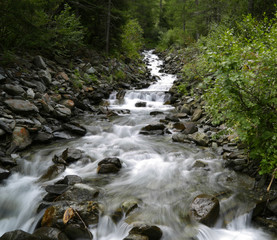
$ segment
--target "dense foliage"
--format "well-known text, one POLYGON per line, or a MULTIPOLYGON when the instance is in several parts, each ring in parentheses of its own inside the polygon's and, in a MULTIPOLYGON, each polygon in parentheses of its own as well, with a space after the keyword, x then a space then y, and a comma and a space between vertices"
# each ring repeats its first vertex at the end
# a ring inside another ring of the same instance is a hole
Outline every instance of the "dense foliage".
POLYGON ((271 173, 277 166, 277 93, 276 82, 277 70, 276 66, 277 52, 277 19, 268 20, 266 17, 263 21, 258 21, 249 15, 242 22, 238 22, 231 28, 224 25, 219 26, 207 36, 202 38, 196 45, 200 53, 193 62, 185 66, 184 71, 187 78, 191 78, 201 79, 200 84, 206 93, 204 94, 207 104, 206 110, 212 115, 215 122, 219 122, 223 121, 237 131, 241 140, 247 144, 249 148, 250 158, 259 160, 261 164, 261 169, 260 173, 271 173))

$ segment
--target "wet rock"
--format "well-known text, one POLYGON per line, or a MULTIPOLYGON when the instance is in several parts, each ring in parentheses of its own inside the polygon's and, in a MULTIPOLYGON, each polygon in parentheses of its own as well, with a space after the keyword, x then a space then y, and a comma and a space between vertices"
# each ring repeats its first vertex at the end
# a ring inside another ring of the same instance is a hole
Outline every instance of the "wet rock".
POLYGON ((181 131, 185 129, 185 125, 183 123, 179 122, 175 122, 173 125, 173 129, 174 128, 181 131))
POLYGON ((11 174, 10 171, 7 170, 0 167, 0 182, 3 180, 7 179, 10 175, 11 174))
POLYGON ((14 131, 13 129, 12 140, 11 145, 7 152, 9 154, 10 154, 16 150, 22 150, 31 145, 32 141, 31 137, 30 136, 29 132, 26 128, 22 127, 15 127, 14 131))
POLYGON ((199 160, 197 160, 193 165, 192 167, 195 168, 204 168, 208 166, 208 164, 203 162, 199 160))
POLYGON ((83 157, 84 152, 82 150, 78 149, 71 148, 67 148, 64 152, 63 150, 62 156, 61 154, 62 159, 68 163, 72 163, 75 162, 79 160, 83 157))
POLYGON ((3 90, 10 95, 15 96, 20 96, 24 94, 25 92, 23 88, 21 86, 17 85, 10 84, 6 84, 3 86, 3 90))
POLYGON ((190 215, 193 219, 206 225, 210 227, 214 225, 218 218, 219 214, 219 210, 220 208, 218 199, 213 196, 205 194, 202 194, 195 197, 190 207, 190 215))
POLYGON ((146 104, 148 103, 144 102, 137 102, 135 105, 135 107, 146 107, 146 104))
POLYGON ((59 139, 70 139, 74 138, 70 133, 63 131, 57 131, 53 133, 54 138, 59 139))
POLYGON ((119 90, 117 94, 116 95, 116 99, 121 100, 123 100, 125 96, 126 92, 125 90, 119 90))
POLYGON ((202 109, 198 108, 194 111, 194 112, 192 116, 191 121, 194 121, 192 122, 197 121, 201 118, 203 112, 202 109))
POLYGON ((41 178, 43 180, 49 180, 53 179, 62 173, 66 169, 65 165, 61 164, 56 164, 51 166, 50 166, 47 171, 41 178))
POLYGON ((89 240, 93 239, 92 235, 83 225, 79 224, 69 224, 65 227, 64 232, 70 239, 71 240, 89 240))
POLYGON ((6 155, 0 157, 0 162, 2 166, 8 168, 8 169, 17 165, 16 161, 12 158, 11 157, 7 157, 6 155))
POLYGON ((154 116, 159 115, 163 115, 164 113, 160 111, 154 111, 149 113, 151 114, 149 115, 154 116))
POLYGON ((12 111, 20 113, 35 113, 39 112, 38 108, 33 104, 26 100, 9 99, 11 100, 6 100, 4 101, 12 111))
POLYGON ((188 135, 181 133, 176 133, 178 134, 173 134, 172 138, 173 142, 189 143, 190 143, 189 138, 188 140, 188 135))
POLYGON ((54 139, 54 138, 53 134, 45 132, 39 131, 35 136, 34 138, 34 142, 45 143, 45 142, 49 142, 54 139))
POLYGON ((38 238, 40 240, 69 240, 69 238, 63 233, 59 229, 55 228, 46 227, 42 227, 37 229, 36 229, 34 233, 33 232, 33 236, 38 238))
POLYGON ((146 126, 141 129, 140 134, 147 135, 162 135, 164 134, 165 126, 164 124, 158 123, 153 123, 155 124, 151 124, 146 126))
POLYGON ((62 125, 64 126, 63 127, 64 129, 69 131, 75 134, 82 136, 86 135, 87 131, 84 127, 78 124, 74 123, 67 123, 62 125))
POLYGON ((117 158, 106 158, 104 159, 98 163, 97 173, 100 174, 113 173, 118 173, 122 166, 120 160, 117 158))
POLYGON ((179 118, 172 114, 167 116, 166 115, 165 120, 173 122, 179 122, 179 118))
POLYGON ((130 199, 122 203, 121 208, 125 214, 127 217, 129 213, 135 209, 138 208, 138 205, 140 201, 137 199, 130 199))
MULTIPOLYGON (((132 235, 136 235, 145 236, 150 240, 159 240, 161 239, 163 234, 160 228, 156 226, 143 224, 135 224, 135 225, 131 230, 129 233, 129 236, 123 240, 130 239, 131 239, 132 235)), ((141 239, 143 239, 142 237, 141 239)))
MULTIPOLYGON (((58 199, 61 200, 74 201, 78 202, 83 201, 91 201, 91 200, 96 198, 99 194, 99 190, 95 188, 89 186, 85 184, 80 183, 76 183, 65 191, 58 199)), ((57 186, 61 184, 56 184, 57 186)), ((61 185, 63 185, 62 183, 61 185)), ((66 186, 68 186, 67 184, 66 186)))
POLYGON ((46 69, 47 68, 46 64, 41 56, 36 56, 33 61, 36 67, 43 69, 46 69))
POLYGON ((125 238, 122 240, 148 240, 150 239, 146 236, 134 234, 130 234, 125 238))
POLYGON ((188 135, 189 140, 194 141, 197 145, 204 146, 208 146, 210 140, 208 136, 205 133, 197 132, 196 133, 188 135))
POLYGON ((50 185, 46 186, 45 191, 51 194, 53 194, 60 195, 67 191, 69 187, 67 186, 69 185, 63 184, 53 184, 55 185, 50 185))
POLYGON ((267 208, 271 211, 277 216, 277 198, 274 200, 269 202, 267 207, 269 207, 267 208))
POLYGON ((77 183, 82 183, 82 178, 76 175, 68 175, 63 179, 58 181, 57 184, 60 184, 73 185, 77 183))
MULTIPOLYGON (((42 218, 41 222, 41 226, 44 227, 56 227, 60 229, 64 229, 66 227, 65 226, 62 220, 63 218, 64 212, 70 207, 71 207, 78 212, 81 217, 86 224, 87 225, 93 224, 97 224, 98 223, 100 211, 99 206, 97 202, 89 201, 85 201, 83 202, 76 203, 70 202, 60 202, 54 203, 55 205, 48 207, 45 212, 42 218)), ((82 226, 82 223, 78 216, 75 214, 73 218, 69 220, 68 224, 75 223, 80 223, 82 226)))
POLYGON ((269 219, 271 218, 260 217, 256 217, 254 220, 255 222, 264 227, 268 230, 272 232, 277 233, 277 221, 273 218, 269 219))
POLYGON ((187 104, 185 104, 181 107, 180 112, 183 113, 190 114, 191 113, 190 110, 190 106, 187 104))
POLYGON ((21 230, 16 230, 14 231, 8 232, 1 236, 3 237, 0 237, 0 240, 40 240, 40 239, 34 236, 33 236, 30 234, 21 230))
POLYGON ((186 134, 193 134, 197 132, 198 130, 198 129, 195 123, 193 122, 186 122, 184 123, 185 127, 185 130, 183 132, 186 134))

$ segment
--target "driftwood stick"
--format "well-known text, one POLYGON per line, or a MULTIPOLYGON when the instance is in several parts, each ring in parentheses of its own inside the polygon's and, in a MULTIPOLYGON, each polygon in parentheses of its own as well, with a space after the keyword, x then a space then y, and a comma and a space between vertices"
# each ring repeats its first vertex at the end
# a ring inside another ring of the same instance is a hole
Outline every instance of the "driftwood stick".
POLYGON ((267 192, 269 192, 273 182, 274 181, 277 169, 277 168, 275 168, 272 174, 272 177, 270 183, 267 188, 267 192))

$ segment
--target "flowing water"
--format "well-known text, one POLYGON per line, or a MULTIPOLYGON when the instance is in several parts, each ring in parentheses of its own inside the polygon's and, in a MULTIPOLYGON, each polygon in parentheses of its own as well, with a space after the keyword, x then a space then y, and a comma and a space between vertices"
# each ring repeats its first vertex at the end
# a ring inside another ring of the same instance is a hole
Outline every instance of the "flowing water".
POLYGON ((159 136, 145 136, 139 134, 140 129, 148 124, 158 121, 174 110, 172 106, 164 104, 168 97, 167 92, 173 84, 175 76, 159 72, 162 63, 152 51, 144 53, 152 75, 157 76, 161 79, 147 89, 128 91, 123 100, 116 100, 116 93, 111 94, 109 109, 131 109, 131 114, 122 114, 109 120, 93 116, 87 116, 79 121, 88 129, 88 134, 84 137, 72 140, 34 148, 22 154, 22 158, 14 156, 19 164, 18 173, 14 174, 0 186, 0 236, 6 232, 17 229, 33 232, 36 225, 44 212, 37 214, 36 210, 45 193, 44 187, 68 175, 78 175, 86 181, 95 183, 102 190, 98 200, 105 206, 105 215, 101 216, 98 226, 90 226, 95 240, 121 240, 127 236, 133 222, 142 222, 159 226, 163 232, 163 240, 179 240, 195 238, 201 240, 268 240, 274 238, 260 229, 251 227, 251 211, 254 205, 251 199, 253 182, 249 179, 223 168, 221 157, 211 149, 198 147, 193 144, 184 144, 172 142, 170 134, 159 136), (220 201, 220 218, 213 229, 200 224, 192 223, 188 216, 190 204, 194 197, 202 193, 217 195, 220 201), (78 148, 86 152, 94 161, 83 161, 72 164, 57 178, 46 181, 40 178, 52 163, 51 159, 55 155, 61 154, 68 147, 78 148), (96 174, 97 162, 107 157, 118 157, 123 162, 123 167, 118 174, 106 176, 96 174), (139 207, 126 218, 115 225, 109 215, 125 201, 134 198, 139 200, 139 207), (207 167, 198 168, 193 165, 201 160, 207 167), (136 102, 147 102, 145 107, 135 107, 136 102), (158 111, 164 113, 154 116, 149 116, 152 111, 158 111))

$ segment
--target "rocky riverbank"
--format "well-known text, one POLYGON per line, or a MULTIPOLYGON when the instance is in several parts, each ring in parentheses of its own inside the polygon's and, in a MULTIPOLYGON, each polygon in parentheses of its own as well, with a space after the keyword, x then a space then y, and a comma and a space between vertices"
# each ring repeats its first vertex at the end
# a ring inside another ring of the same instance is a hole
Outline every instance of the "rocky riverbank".
POLYGON ((4 67, 0 67, 0 177, 0 181, 8 177, 16 165, 13 154, 26 148, 33 144, 46 144, 52 141, 63 140, 85 135, 87 130, 79 124, 73 119, 88 112, 95 115, 102 115, 106 117, 110 115, 116 115, 117 113, 109 111, 105 106, 101 106, 102 101, 108 98, 110 93, 115 90, 147 87, 152 80, 149 72, 141 60, 133 61, 125 58, 123 62, 116 59, 106 58, 94 52, 84 57, 69 59, 57 57, 54 59, 48 59, 42 56, 20 55, 14 56, 13 62, 4 67))
MULTIPOLYGON (((165 119, 166 124, 169 124, 175 131, 172 137, 173 141, 185 143, 193 142, 198 145, 212 148, 217 152, 222 155, 224 166, 238 172, 255 179, 255 184, 254 191, 256 191, 257 206, 254 210, 252 220, 260 226, 264 226, 268 230, 272 231, 276 233, 277 221, 277 184, 274 180, 268 192, 267 189, 271 180, 271 176, 259 176, 259 163, 249 158, 248 153, 244 145, 240 142, 237 134, 223 123, 219 125, 214 125, 210 116, 205 113, 205 102, 202 96, 203 89, 196 87, 200 80, 188 81, 184 80, 182 74, 182 70, 187 60, 187 56, 176 50, 177 51, 157 53, 164 61, 163 67, 165 72, 178 75, 178 79, 174 84, 170 91, 172 96, 170 102, 175 108, 176 112, 169 118, 165 119), (185 83, 185 94, 181 92, 183 86, 179 86, 185 83)), ((205 167, 205 163, 199 163, 199 167, 205 167)))

